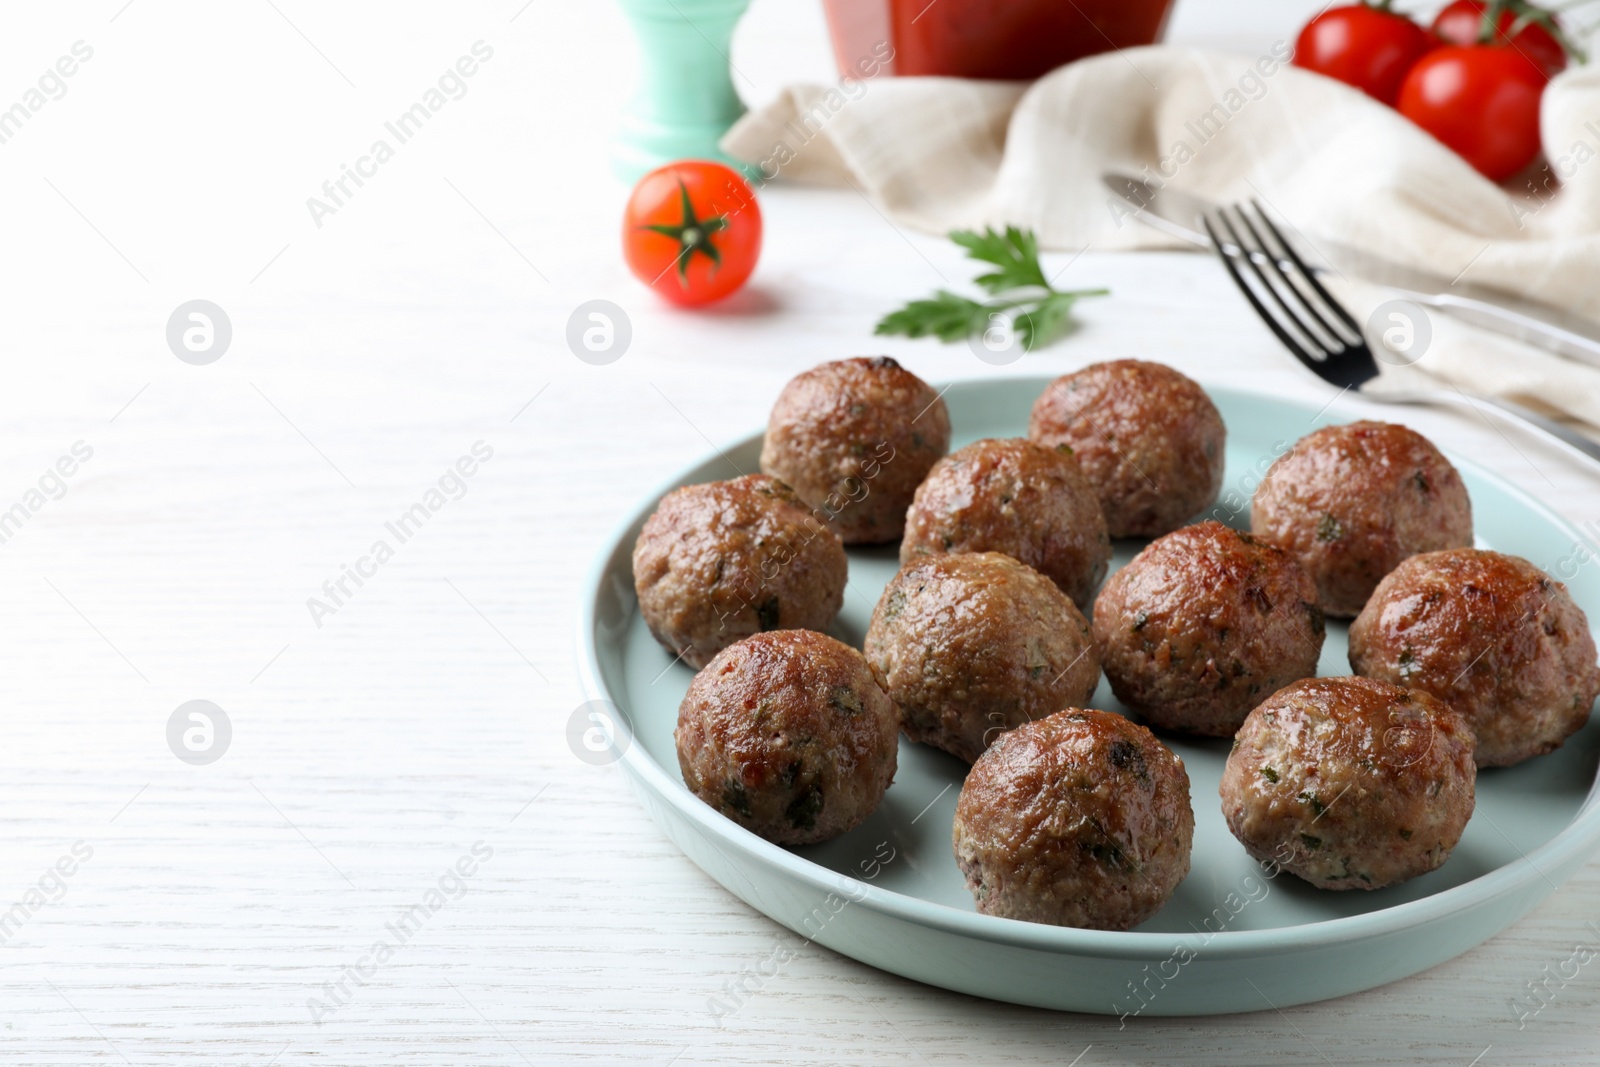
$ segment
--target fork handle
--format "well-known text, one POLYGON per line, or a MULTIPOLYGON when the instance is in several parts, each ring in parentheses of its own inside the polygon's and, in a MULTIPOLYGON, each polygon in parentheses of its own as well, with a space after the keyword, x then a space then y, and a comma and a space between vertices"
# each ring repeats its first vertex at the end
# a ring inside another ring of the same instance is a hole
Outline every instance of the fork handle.
POLYGON ((1436 394, 1440 399, 1453 401, 1458 398, 1470 404, 1475 401, 1489 405, 1521 421, 1537 433, 1592 463, 1600 464, 1600 444, 1557 422, 1511 401, 1480 394, 1441 392, 1436 394))

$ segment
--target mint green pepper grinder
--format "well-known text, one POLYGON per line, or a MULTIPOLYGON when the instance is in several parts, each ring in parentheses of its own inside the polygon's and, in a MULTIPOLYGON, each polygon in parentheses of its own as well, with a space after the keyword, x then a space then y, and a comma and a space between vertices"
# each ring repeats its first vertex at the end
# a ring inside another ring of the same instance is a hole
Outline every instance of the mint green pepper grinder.
POLYGON ((734 88, 729 54, 734 30, 750 0, 618 0, 634 26, 641 53, 639 85, 624 113, 612 146, 611 161, 617 175, 630 183, 657 166, 679 159, 692 158, 717 160, 747 171, 748 167, 723 155, 717 143, 745 109, 734 88))

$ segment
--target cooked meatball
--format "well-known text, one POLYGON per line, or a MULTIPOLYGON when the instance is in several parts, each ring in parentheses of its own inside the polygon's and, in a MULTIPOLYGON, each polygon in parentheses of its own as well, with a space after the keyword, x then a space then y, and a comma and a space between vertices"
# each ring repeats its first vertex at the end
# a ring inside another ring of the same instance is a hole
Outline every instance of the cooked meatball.
POLYGON ((1194 823, 1184 763, 1143 727, 1109 712, 1070 708, 1004 733, 974 764, 959 795, 953 826, 954 853, 980 913, 1065 926, 1121 930, 1143 923, 1163 905, 1189 871, 1194 823))
POLYGON ((894 704, 878 685, 862 654, 832 638, 806 629, 758 634, 726 648, 695 676, 680 707, 675 739, 684 782, 696 796, 734 821, 776 844, 799 845, 824 841, 852 829, 875 810, 895 774, 899 720, 894 704))
POLYGON ((1252 531, 1293 553, 1315 581, 1323 610, 1332 617, 1356 616, 1381 579, 1406 558, 1417 553, 1472 545, 1471 503, 1458 471, 1425 437, 1400 425, 1364 421, 1315 430, 1273 463, 1252 501, 1252 531))
POLYGON ((865 641, 865 655, 877 678, 901 712, 903 729, 912 740, 930 744, 971 763, 1002 733, 1025 722, 1089 702, 1100 676, 1087 621, 1067 596, 1045 576, 1007 555, 985 552, 921 558, 908 563, 887 585, 874 613, 865 641))
POLYGON ((1314 676, 1326 632, 1313 583, 1294 559, 1279 548, 1213 520, 1178 530, 1153 542, 1108 581, 1094 607, 1094 638, 1104 668, 1117 699, 1158 728, 1208 736, 1232 736, 1255 705, 1288 683, 1314 676))
POLYGON ((751 475, 728 481, 686 486, 668 494, 645 524, 634 549, 633 568, 641 615, 658 641, 694 668, 703 667, 717 652, 747 635, 775 629, 826 629, 841 608, 847 577, 847 559, 839 537, 814 517, 788 486, 766 475, 751 475))
POLYGON ((1083 611, 1088 609, 1109 565, 1111 546, 1098 501, 1067 448, 1050 448, 1019 438, 980 440, 939 461, 917 491, 908 515, 900 553, 901 564, 928 555, 997 551, 1021 560, 1055 582, 1083 611))
POLYGON ((1477 736, 1476 760, 1479 766, 1504 766, 1553 751, 1586 723, 1600 688, 1595 646, 1585 615, 1562 585, 1524 559, 1489 551, 1458 549, 1416 555, 1403 562, 1383 580, 1350 630, 1350 662, 1356 673, 1429 693, 1467 717, 1477 736))
POLYGON ((1279 691, 1252 711, 1238 733, 1219 786, 1223 813, 1230 830, 1254 858, 1290 872, 1322 889, 1377 889, 1441 867, 1455 846, 1474 808, 1475 767, 1472 728, 1463 716, 1429 695, 1363 677, 1303 680, 1279 691))
POLYGON ((1069 445, 1101 503, 1111 537, 1155 537, 1178 528, 1216 500, 1222 484, 1226 430, 1219 412, 1202 388, 1190 378, 1165 365, 1133 359, 1094 364, 1052 382, 1033 405, 1028 436, 1047 446, 1069 445))
POLYGON ((901 536, 907 511, 916 489, 931 468, 949 450, 950 426, 946 405, 937 392, 890 357, 874 357, 827 362, 797 376, 784 387, 771 413, 761 456, 761 470, 786 482, 849 544, 892 542, 901 536))

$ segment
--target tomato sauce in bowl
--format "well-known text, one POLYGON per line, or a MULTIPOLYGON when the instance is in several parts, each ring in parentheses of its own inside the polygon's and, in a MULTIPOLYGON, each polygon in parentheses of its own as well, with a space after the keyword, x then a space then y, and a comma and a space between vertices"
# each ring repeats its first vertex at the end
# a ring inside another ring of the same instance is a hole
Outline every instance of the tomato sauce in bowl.
POLYGON ((1160 38, 1173 0, 825 0, 841 70, 854 73, 861 56, 884 53, 884 39, 893 48, 892 73, 900 75, 935 75, 1004 80, 1030 80, 1073 60, 1114 49, 1152 44, 1160 38))

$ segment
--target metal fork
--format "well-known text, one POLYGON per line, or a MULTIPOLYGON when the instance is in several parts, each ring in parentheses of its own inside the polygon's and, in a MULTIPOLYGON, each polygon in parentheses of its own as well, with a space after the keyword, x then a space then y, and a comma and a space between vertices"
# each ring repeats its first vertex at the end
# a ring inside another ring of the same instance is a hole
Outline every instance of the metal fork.
POLYGON ((1205 212, 1201 221, 1229 273, 1264 322, 1301 363, 1328 383, 1358 392, 1365 398, 1383 403, 1414 404, 1488 405, 1520 421, 1532 432, 1593 463, 1600 463, 1600 445, 1563 425, 1509 401, 1490 396, 1445 389, 1405 391, 1367 388, 1380 378, 1378 362, 1359 325, 1344 306, 1332 296, 1257 202, 1205 212))

